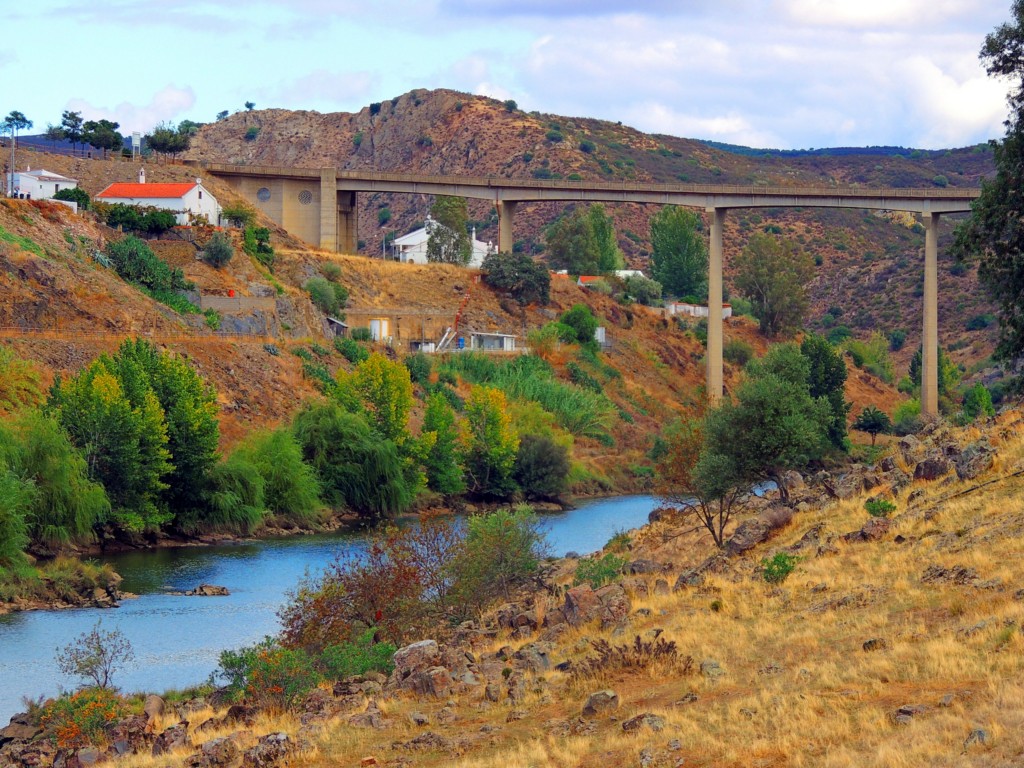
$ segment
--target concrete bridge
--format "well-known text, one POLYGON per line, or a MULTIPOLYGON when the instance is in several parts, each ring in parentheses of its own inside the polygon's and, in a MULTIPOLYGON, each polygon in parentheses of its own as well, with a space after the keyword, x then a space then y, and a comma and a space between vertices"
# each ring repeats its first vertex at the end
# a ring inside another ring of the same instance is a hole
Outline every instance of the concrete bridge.
POLYGON ((934 416, 938 413, 937 228, 941 214, 969 212, 971 202, 981 193, 976 189, 883 189, 823 187, 782 187, 511 179, 503 177, 425 176, 384 172, 204 164, 205 171, 223 180, 286 230, 315 246, 334 252, 355 253, 358 238, 356 196, 358 192, 445 195, 494 201, 499 215, 499 251, 512 250, 514 214, 518 203, 539 201, 636 203, 704 208, 710 221, 708 333, 707 338, 707 390, 710 401, 717 402, 723 395, 722 329, 722 234, 726 211, 737 208, 808 207, 896 210, 921 214, 925 232, 923 346, 921 403, 923 415, 934 416))

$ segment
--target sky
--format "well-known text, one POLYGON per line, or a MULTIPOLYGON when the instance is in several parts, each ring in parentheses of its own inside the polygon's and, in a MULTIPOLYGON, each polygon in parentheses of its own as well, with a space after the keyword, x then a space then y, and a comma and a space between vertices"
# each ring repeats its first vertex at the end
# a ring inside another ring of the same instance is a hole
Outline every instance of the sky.
POLYGON ((238 111, 250 100, 258 107, 350 112, 418 88, 446 88, 516 101, 522 110, 619 121, 647 132, 780 149, 888 145, 933 149, 967 146, 1003 135, 1008 84, 987 77, 977 55, 986 34, 1011 18, 1009 0, 488 0, 0 0, 0 116, 19 109, 42 131, 66 110, 80 111, 85 119, 115 119, 123 132, 146 131, 161 121, 212 121, 220 110, 238 111))

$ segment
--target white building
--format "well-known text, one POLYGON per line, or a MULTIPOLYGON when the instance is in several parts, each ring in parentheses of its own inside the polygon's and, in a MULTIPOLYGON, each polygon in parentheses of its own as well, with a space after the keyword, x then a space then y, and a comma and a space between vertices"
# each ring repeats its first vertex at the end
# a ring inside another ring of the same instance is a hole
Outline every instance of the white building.
MULTIPOLYGON (((14 195, 28 199, 51 199, 54 194, 62 189, 70 189, 78 187, 77 180, 44 170, 29 170, 14 173, 14 195)), ((7 174, 7 188, 10 188, 10 174, 7 174)))
MULTIPOLYGON (((442 226, 428 216, 424 228, 416 230, 394 240, 390 252, 393 258, 404 263, 428 264, 427 255, 427 246, 431 230, 435 226, 442 226)), ((470 260, 466 266, 472 268, 480 268, 484 259, 489 253, 493 253, 495 249, 492 243, 484 243, 476 239, 476 231, 474 226, 471 235, 472 252, 470 260)))
POLYGON ((176 212, 178 225, 187 225, 203 217, 208 224, 219 225, 221 208, 213 195, 203 187, 201 179, 197 178, 192 183, 145 183, 145 169, 140 169, 138 183, 115 183, 110 185, 97 195, 95 199, 105 203, 120 203, 129 205, 148 206, 176 212))
MULTIPOLYGON (((666 315, 684 315, 701 318, 706 318, 710 315, 707 305, 700 305, 681 302, 667 302, 665 305, 665 311, 666 315)), ((732 317, 732 309, 731 305, 727 303, 723 303, 722 308, 722 319, 732 317)))

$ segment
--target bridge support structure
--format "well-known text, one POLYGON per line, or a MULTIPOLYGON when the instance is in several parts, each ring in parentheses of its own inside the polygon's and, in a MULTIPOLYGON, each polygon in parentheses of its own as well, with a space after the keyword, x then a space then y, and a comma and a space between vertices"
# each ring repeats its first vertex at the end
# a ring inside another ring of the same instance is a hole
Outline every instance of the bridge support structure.
POLYGON ((723 320, 722 315, 723 293, 723 231, 726 209, 714 207, 706 209, 710 225, 708 291, 707 349, 706 358, 706 392, 709 404, 715 406, 722 400, 724 386, 723 363, 723 320))
POLYGON ((498 214, 498 252, 512 252, 514 243, 513 226, 515 212, 518 202, 507 200, 499 200, 495 203, 498 214))
POLYGON ((937 234, 939 213, 925 212, 922 217, 925 228, 925 249, 924 272, 922 350, 921 413, 926 419, 938 416, 938 348, 937 273, 937 234))

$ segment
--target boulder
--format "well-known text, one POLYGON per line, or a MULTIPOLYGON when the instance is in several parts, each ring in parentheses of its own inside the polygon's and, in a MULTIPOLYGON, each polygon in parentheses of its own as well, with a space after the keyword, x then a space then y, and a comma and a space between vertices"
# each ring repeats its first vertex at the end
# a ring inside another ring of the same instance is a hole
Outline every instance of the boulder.
POLYGON ((441 666, 432 666, 417 672, 412 678, 412 688, 415 692, 437 698, 447 697, 451 692, 453 681, 448 669, 441 666))
POLYGON ((605 689, 591 694, 584 705, 582 711, 582 717, 594 717, 603 712, 611 710, 617 709, 619 705, 619 698, 616 692, 610 689, 605 689))
POLYGON ((730 555, 735 555, 747 551, 768 538, 772 529, 768 522, 760 517, 748 519, 739 525, 733 535, 726 544, 726 552, 730 555))
POLYGON ((391 679, 401 682, 407 679, 416 671, 437 665, 440 657, 440 650, 435 640, 423 640, 403 647, 394 654, 393 661, 395 668, 391 679))
POLYGON ((610 584, 598 589, 595 593, 601 605, 600 619, 603 627, 619 623, 627 618, 631 610, 631 603, 621 584, 610 584))
POLYGON ((235 741, 229 737, 221 737, 207 741, 201 746, 200 751, 190 756, 185 760, 185 764, 191 768, 223 768, 236 762, 239 756, 240 751, 235 741))
POLYGON ((601 603, 594 591, 589 585, 586 584, 571 588, 567 591, 563 611, 566 621, 573 626, 580 626, 598 617, 601 607, 601 603))
POLYGON ((622 725, 623 731, 630 733, 636 733, 645 728, 657 732, 662 731, 665 727, 665 721, 663 717, 650 713, 642 713, 626 720, 622 725))
POLYGON ((848 542, 867 541, 878 541, 885 537, 891 526, 891 521, 885 518, 872 518, 865 523, 860 530, 851 532, 844 535, 843 539, 848 542))
POLYGON ((663 570, 662 564, 650 559, 638 559, 630 562, 627 567, 628 573, 633 575, 658 573, 663 570))
POLYGON ((994 464, 994 451, 987 441, 981 440, 967 446, 955 460, 955 467, 959 480, 974 479, 990 469, 994 464))
POLYGON ((926 459, 917 464, 914 471, 914 479, 918 480, 933 481, 946 475, 953 469, 953 465, 947 458, 940 456, 935 456, 926 459))
POLYGON ((881 650, 888 648, 888 644, 886 640, 882 638, 872 638, 867 640, 863 643, 862 647, 865 652, 871 652, 881 650))
POLYGON ((655 581, 653 592, 655 596, 664 596, 670 594, 670 588, 667 580, 660 578, 655 581))
POLYGON ((151 752, 155 737, 152 731, 152 722, 146 715, 134 715, 118 722, 111 727, 108 732, 108 739, 113 753, 118 756, 151 752))
POLYGON ((348 723, 355 727, 365 727, 379 729, 385 727, 386 723, 376 701, 370 700, 365 711, 361 713, 349 717, 348 723))
POLYGON ((28 713, 20 713, 13 716, 7 726, 0 730, 0 746, 13 742, 27 742, 43 731, 40 727, 33 724, 28 713))
POLYGON ((194 589, 186 591, 184 594, 187 596, 225 596, 230 595, 229 590, 225 587, 217 585, 205 584, 201 584, 194 589))
POLYGON ((243 754, 243 768, 270 768, 287 762, 296 750, 296 746, 286 733, 279 732, 266 735, 259 739, 258 743, 243 754))
POLYGON ((188 721, 183 721, 166 729, 155 738, 152 749, 152 756, 158 756, 167 754, 176 749, 184 747, 191 746, 191 740, 188 731, 188 721))
POLYGON ((516 667, 537 674, 547 670, 551 667, 549 655, 553 648, 553 644, 546 642, 535 642, 525 645, 515 652, 512 657, 513 663, 516 667))
POLYGON ((53 762, 54 768, 88 768, 104 761, 105 757, 104 753, 96 747, 92 746, 87 746, 77 749, 61 750, 57 752, 53 762))
POLYGON ((164 715, 166 711, 166 705, 163 699, 156 695, 150 695, 146 697, 143 707, 143 711, 149 721, 153 722, 164 715))
POLYGON ((713 680, 715 680, 725 675, 725 672, 718 661, 713 659, 706 659, 700 663, 700 672, 703 677, 713 680))

